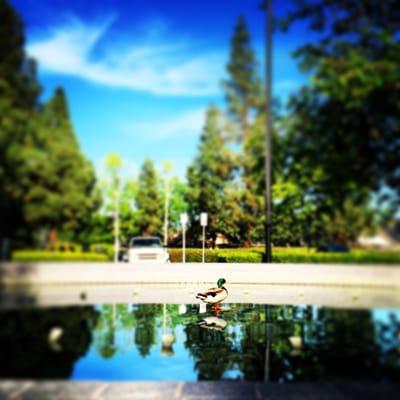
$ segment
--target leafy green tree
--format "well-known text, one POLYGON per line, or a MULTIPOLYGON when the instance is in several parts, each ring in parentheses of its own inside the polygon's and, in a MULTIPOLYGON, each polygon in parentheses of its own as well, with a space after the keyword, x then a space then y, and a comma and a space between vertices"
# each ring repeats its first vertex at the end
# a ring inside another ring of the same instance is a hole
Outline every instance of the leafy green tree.
POLYGON ((227 213, 230 212, 226 208, 225 196, 228 182, 233 178, 235 166, 233 155, 226 145, 226 139, 223 134, 220 121, 220 114, 218 110, 215 106, 211 106, 207 111, 205 124, 200 139, 200 144, 198 148, 198 155, 188 169, 187 175, 188 185, 189 189, 187 193, 188 212, 193 223, 190 229, 192 240, 196 243, 199 232, 199 214, 206 211, 209 215, 209 225, 207 229, 208 235, 214 243, 218 232, 226 233, 226 224, 230 223, 226 218, 227 213))
POLYGON ((301 2, 284 22, 289 23, 302 19, 307 21, 311 29, 317 31, 321 39, 299 48, 296 54, 302 68, 312 75, 311 85, 303 88, 298 95, 292 98, 290 105, 292 124, 290 131, 291 161, 291 175, 304 189, 304 196, 317 207, 315 221, 322 214, 329 216, 332 224, 337 213, 347 214, 345 208, 349 206, 367 210, 372 194, 392 204, 399 204, 400 177, 399 170, 400 143, 398 139, 400 132, 399 77, 400 45, 398 39, 400 28, 400 16, 397 1, 377 2, 370 0, 335 2, 320 0, 301 2))
POLYGON ((156 235, 161 236, 163 223, 162 219, 163 211, 163 205, 159 191, 159 184, 156 170, 153 163, 150 159, 146 159, 143 164, 139 177, 138 185, 136 195, 137 221, 137 226, 140 234, 147 235, 156 235))
POLYGON ((18 16, 6 0, 0 1, 1 35, 0 50, 0 217, 2 221, 0 232, 3 248, 6 241, 12 239, 30 243, 39 230, 57 229, 67 236, 73 236, 87 225, 93 211, 98 205, 98 197, 94 190, 95 178, 93 168, 80 151, 69 117, 66 97, 62 89, 57 89, 53 97, 46 104, 39 104, 38 97, 40 89, 36 79, 36 67, 34 62, 26 57, 24 50, 24 39, 23 26, 18 16))
POLYGON ((30 235, 24 227, 25 223, 25 218, 23 210, 24 198, 24 188, 20 183, 19 166, 24 165, 27 161, 25 150, 26 146, 26 140, 31 135, 30 119, 36 110, 40 88, 36 80, 36 69, 34 61, 27 58, 24 49, 25 40, 22 21, 7 0, 0 0, 0 7, 0 105, 0 221, 0 243, 3 250, 9 246, 11 240, 23 239, 30 235))

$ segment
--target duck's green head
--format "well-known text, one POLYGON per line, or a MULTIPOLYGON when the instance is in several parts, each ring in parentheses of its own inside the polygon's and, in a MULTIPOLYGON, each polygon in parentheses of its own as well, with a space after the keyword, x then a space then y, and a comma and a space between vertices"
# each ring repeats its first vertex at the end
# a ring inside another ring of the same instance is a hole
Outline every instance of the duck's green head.
POLYGON ((220 278, 217 282, 218 289, 219 288, 221 288, 226 282, 227 281, 223 278, 220 278))

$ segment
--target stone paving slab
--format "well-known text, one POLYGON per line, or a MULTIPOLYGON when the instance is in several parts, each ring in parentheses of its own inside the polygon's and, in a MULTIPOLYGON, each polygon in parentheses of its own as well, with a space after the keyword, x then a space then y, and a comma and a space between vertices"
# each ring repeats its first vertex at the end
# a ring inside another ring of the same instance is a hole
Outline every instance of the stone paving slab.
POLYGON ((182 383, 170 382, 134 382, 130 383, 109 384, 99 398, 104 399, 138 400, 147 400, 170 399, 172 400, 181 398, 181 391, 182 383))
POLYGON ((379 399, 390 400, 398 400, 400 392, 400 384, 364 382, 310 383, 259 383, 235 381, 185 382, 115 382, 111 383, 101 382, 34 381, 0 381, 0 399, 9 400, 127 400, 244 400, 371 400, 379 399))
POLYGON ((98 399, 102 391, 108 386, 104 383, 92 382, 81 382, 73 383, 65 381, 40 381, 36 383, 12 398, 16 400, 70 400, 93 400, 98 399))

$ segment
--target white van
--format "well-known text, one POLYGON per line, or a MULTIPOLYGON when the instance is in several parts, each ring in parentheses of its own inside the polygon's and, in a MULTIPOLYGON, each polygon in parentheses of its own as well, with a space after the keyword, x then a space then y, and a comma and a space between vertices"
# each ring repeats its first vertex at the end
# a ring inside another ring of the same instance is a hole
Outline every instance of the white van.
POLYGON ((169 256, 167 249, 163 247, 162 243, 159 237, 135 237, 130 240, 128 251, 127 253, 128 257, 128 262, 149 262, 166 263, 170 261, 169 256))

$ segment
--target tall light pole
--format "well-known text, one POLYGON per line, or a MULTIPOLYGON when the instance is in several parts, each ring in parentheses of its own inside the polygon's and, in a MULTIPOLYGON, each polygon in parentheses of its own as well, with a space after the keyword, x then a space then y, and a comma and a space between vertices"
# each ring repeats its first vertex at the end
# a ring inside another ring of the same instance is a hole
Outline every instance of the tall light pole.
POLYGON ((119 206, 119 185, 120 185, 118 176, 116 176, 115 181, 115 194, 114 215, 114 261, 116 264, 119 260, 119 236, 120 226, 119 213, 120 215, 119 206))
POLYGON ((182 228, 182 262, 185 263, 186 261, 186 227, 188 220, 188 216, 186 213, 182 213, 180 216, 180 220, 182 228))
POLYGON ((272 97, 272 19, 272 0, 266 0, 266 48, 265 52, 266 58, 265 62, 266 84, 266 125, 265 148, 265 228, 265 262, 270 263, 272 259, 271 230, 272 226, 271 205, 271 167, 272 123, 272 109, 271 105, 272 97))
POLYGON ((165 189, 165 197, 164 224, 164 245, 167 246, 168 244, 168 225, 169 213, 170 191, 170 174, 172 167, 171 163, 165 161, 164 165, 164 169, 165 189))

